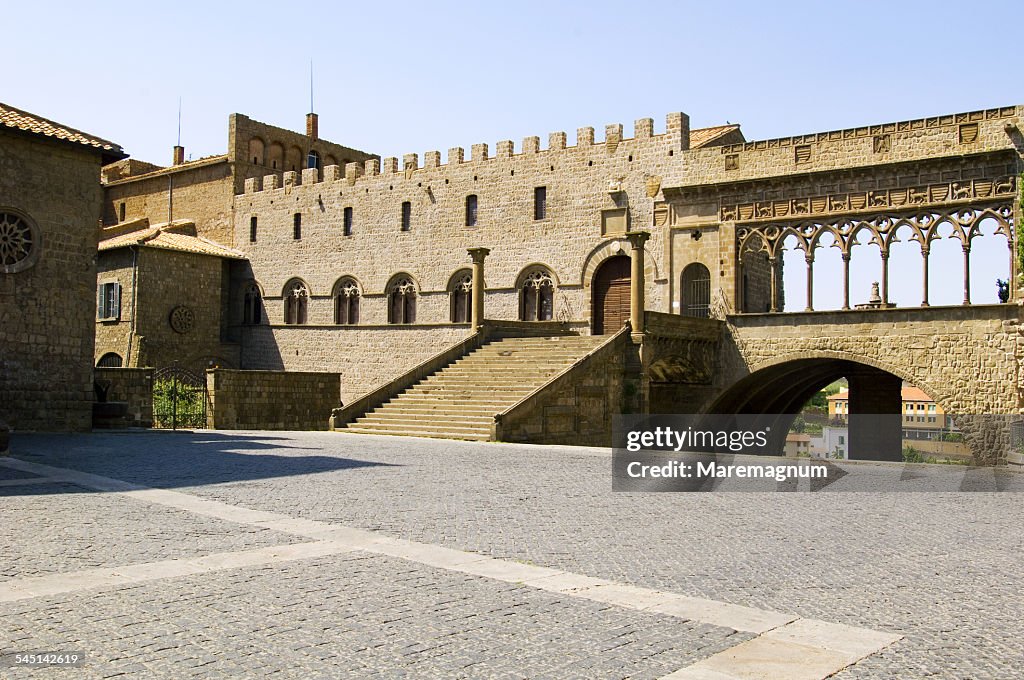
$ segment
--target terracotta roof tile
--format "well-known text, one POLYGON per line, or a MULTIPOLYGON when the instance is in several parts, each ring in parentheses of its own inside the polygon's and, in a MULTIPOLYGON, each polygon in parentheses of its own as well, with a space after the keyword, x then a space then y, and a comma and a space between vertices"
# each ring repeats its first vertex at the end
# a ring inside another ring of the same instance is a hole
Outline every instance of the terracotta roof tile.
MULTIPOLYGON (((98 251, 106 251, 129 246, 138 246, 215 256, 230 259, 245 259, 246 255, 242 252, 220 244, 205 238, 168 230, 168 225, 164 224, 99 241, 98 251)), ((176 221, 170 228, 181 226, 176 221)))
POLYGON ((0 125, 6 127, 95 148, 119 156, 124 156, 123 151, 120 146, 114 143, 94 136, 2 103, 0 103, 0 125))
MULTIPOLYGON (((934 400, 924 391, 914 386, 904 386, 901 390, 901 397, 902 401, 925 402, 934 403, 934 400)), ((841 400, 849 400, 849 390, 843 390, 826 398, 830 401, 841 400)))
POLYGON ((693 129, 690 132, 690 149, 698 148, 727 133, 740 128, 739 124, 728 124, 713 127, 693 129))

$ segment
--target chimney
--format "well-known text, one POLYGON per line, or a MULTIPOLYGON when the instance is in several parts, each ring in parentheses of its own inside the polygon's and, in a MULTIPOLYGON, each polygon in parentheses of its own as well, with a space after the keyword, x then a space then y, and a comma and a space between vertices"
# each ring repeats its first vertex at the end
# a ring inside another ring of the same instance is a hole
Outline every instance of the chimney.
POLYGON ((314 140, 318 139, 318 115, 312 112, 307 114, 306 119, 306 135, 314 140))
POLYGON ((184 147, 179 145, 173 146, 173 165, 179 165, 184 163, 184 147))

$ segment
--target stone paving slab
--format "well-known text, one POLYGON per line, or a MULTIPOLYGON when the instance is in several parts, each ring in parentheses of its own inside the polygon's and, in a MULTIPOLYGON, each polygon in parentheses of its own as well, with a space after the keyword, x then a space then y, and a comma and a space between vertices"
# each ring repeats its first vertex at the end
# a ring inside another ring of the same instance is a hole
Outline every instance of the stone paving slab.
POLYGON ((1024 599, 1018 584, 1024 581, 1024 503, 1013 493, 817 494, 615 494, 610 491, 610 458, 607 451, 336 435, 329 433, 200 433, 169 436, 162 434, 133 436, 23 437, 15 441, 16 457, 95 472, 140 484, 172 487, 213 500, 316 522, 338 523, 412 541, 558 570, 595 579, 900 634, 906 638, 838 673, 838 678, 1012 678, 1024 664, 1024 599), (116 454, 128 446, 145 450, 128 456, 116 454))
MULTIPOLYGON (((0 649, 76 649, 85 651, 93 661, 74 672, 75 677, 98 678, 129 671, 150 677, 275 677, 296 678, 409 677, 657 678, 750 639, 751 635, 662 615, 625 610, 594 602, 366 553, 349 553, 137 584, 115 590, 46 597, 0 604, 0 649)), ((29 677, 33 671, 14 669, 9 677, 29 677)))
MULTIPOLYGON (((0 502, 3 508, 3 520, 0 524, 0 545, 5 546, 0 562, 0 583, 16 578, 64 573, 114 564, 123 565, 295 542, 301 540, 291 534, 199 516, 177 509, 145 502, 126 503, 120 499, 65 482, 36 482, 40 478, 24 478, 25 484, 0 487, 0 502)), ((16 462, 7 458, 0 463, 16 462)))

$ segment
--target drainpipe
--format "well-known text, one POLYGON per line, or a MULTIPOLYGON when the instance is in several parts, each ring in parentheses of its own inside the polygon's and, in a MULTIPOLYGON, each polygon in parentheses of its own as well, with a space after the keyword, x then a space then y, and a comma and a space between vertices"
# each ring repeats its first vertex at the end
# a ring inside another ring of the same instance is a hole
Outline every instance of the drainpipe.
POLYGON ((130 318, 130 330, 125 361, 125 366, 130 368, 133 342, 136 328, 136 324, 138 289, 137 283, 139 246, 129 246, 133 254, 132 275, 132 310, 130 318))

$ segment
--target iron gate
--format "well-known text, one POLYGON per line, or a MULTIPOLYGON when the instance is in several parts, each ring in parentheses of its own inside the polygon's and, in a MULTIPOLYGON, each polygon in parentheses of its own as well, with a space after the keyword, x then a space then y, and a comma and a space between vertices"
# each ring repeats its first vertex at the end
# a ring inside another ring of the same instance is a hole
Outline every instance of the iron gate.
POLYGON ((154 372, 152 382, 153 410, 153 427, 170 429, 187 428, 206 428, 207 391, 205 377, 178 366, 170 366, 154 372))

